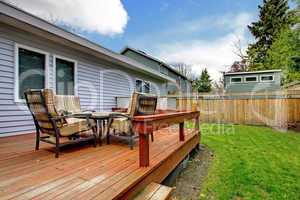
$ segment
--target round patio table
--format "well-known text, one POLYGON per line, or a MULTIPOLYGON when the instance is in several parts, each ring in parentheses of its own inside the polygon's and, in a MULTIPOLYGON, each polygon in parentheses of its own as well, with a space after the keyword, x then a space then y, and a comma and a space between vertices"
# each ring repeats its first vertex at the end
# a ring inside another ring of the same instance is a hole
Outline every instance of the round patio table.
POLYGON ((109 118, 110 114, 114 113, 116 112, 84 112, 80 113, 76 113, 72 115, 76 118, 85 119, 87 118, 95 120, 97 124, 97 128, 99 144, 102 145, 102 140, 103 132, 105 129, 105 120, 106 122, 109 118))

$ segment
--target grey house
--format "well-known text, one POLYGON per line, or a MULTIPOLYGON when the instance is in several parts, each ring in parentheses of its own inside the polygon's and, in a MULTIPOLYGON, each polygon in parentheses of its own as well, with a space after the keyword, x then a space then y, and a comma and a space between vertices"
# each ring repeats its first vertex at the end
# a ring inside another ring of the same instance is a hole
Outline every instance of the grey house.
POLYGON ((24 90, 28 88, 52 88, 57 94, 70 95, 79 95, 81 100, 81 107, 101 111, 107 111, 116 106, 116 102, 115 97, 120 95, 129 96, 133 91, 142 87, 144 92, 154 93, 158 95, 167 95, 166 83, 171 82, 176 82, 176 79, 163 73, 158 73, 158 71, 126 56, 116 53, 69 32, 9 4, 0 1, 0 137, 10 135, 32 132, 34 129, 33 120, 25 104, 23 94, 24 90))
POLYGON ((262 71, 240 72, 225 72, 224 75, 224 87, 226 92, 229 93, 244 93, 257 92, 272 91, 276 91, 281 89, 281 74, 282 74, 281 70, 264 70, 266 71, 262 71))
POLYGON ((121 54, 126 56, 139 62, 149 67, 153 70, 157 71, 157 73, 169 76, 172 80, 177 80, 174 82, 175 81, 170 81, 166 82, 165 86, 168 94, 173 94, 178 93, 187 94, 191 93, 192 89, 191 82, 188 78, 180 73, 169 65, 158 59, 142 51, 129 47, 125 47, 121 52, 121 54))

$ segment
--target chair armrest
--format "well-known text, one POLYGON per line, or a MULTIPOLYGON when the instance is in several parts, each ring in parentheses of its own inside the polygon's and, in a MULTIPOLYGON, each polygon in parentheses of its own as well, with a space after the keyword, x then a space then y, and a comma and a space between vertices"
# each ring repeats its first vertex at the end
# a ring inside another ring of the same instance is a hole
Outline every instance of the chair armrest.
POLYGON ((130 120, 132 120, 132 116, 131 118, 129 115, 121 113, 111 113, 110 115, 109 113, 109 118, 115 118, 124 117, 130 120))
POLYGON ((66 110, 59 110, 58 112, 61 116, 70 115, 73 113, 66 110))
POLYGON ((52 119, 53 121, 57 121, 68 118, 77 118, 86 119, 88 126, 91 127, 90 118, 92 115, 93 114, 85 114, 80 116, 77 114, 72 114, 70 115, 65 115, 54 117, 52 119))

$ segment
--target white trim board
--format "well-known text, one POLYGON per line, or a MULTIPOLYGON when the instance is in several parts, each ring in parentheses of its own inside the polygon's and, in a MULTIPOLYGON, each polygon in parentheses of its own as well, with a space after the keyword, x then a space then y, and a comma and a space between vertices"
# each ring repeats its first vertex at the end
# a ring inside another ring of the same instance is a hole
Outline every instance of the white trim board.
POLYGON ((74 64, 74 95, 77 96, 78 94, 78 86, 77 88, 78 80, 78 62, 76 60, 68 58, 63 56, 57 55, 53 55, 53 92, 54 90, 56 94, 56 58, 64 60, 71 62, 75 63, 74 64))
POLYGON ((21 48, 38 53, 46 55, 45 56, 45 88, 48 88, 49 86, 49 53, 45 51, 32 47, 27 46, 22 44, 16 43, 15 42, 14 55, 14 78, 14 101, 18 103, 25 103, 25 100, 19 98, 19 48, 21 48))

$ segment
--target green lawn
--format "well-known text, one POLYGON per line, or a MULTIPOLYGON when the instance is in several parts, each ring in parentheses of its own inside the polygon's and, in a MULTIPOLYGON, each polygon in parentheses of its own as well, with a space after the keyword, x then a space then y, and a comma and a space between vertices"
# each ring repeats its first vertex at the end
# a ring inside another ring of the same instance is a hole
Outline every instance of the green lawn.
POLYGON ((300 134, 292 132, 282 132, 276 131, 270 128, 262 127, 234 125, 235 126, 225 125, 202 125, 202 139, 201 143, 207 145, 214 154, 214 158, 202 191, 200 195, 200 199, 276 199, 300 199, 300 134))

